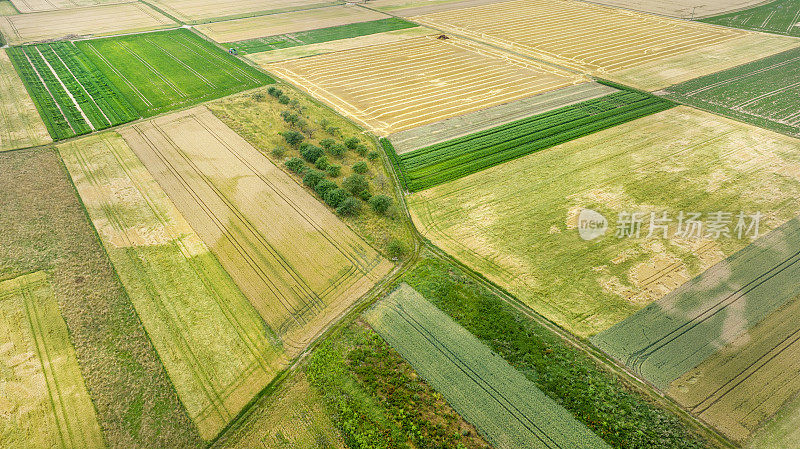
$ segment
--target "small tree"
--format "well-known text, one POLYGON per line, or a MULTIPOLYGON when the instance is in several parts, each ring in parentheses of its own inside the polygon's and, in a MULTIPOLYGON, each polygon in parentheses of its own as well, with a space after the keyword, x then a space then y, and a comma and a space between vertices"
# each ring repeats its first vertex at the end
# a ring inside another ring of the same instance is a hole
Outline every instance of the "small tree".
POLYGON ((335 157, 340 158, 345 154, 346 150, 346 149, 343 145, 339 144, 335 144, 333 145, 327 149, 328 153, 335 157))
POLYGON ((402 241, 398 239, 394 238, 388 242, 387 247, 387 252, 389 257, 399 259, 403 258, 406 254, 406 248, 402 241))
POLYGON ((324 153, 322 149, 316 146, 307 143, 303 143, 300 147, 300 153, 303 158, 307 161, 311 163, 315 163, 324 153))
POLYGON ((369 188, 369 184, 363 175, 359 174, 353 174, 345 179, 342 185, 343 188, 348 191, 352 194, 356 196, 361 196, 364 192, 368 192, 369 188))
POLYGON ((344 200, 351 197, 349 192, 341 188, 337 188, 327 192, 324 196, 324 201, 333 208, 337 208, 344 200))
POLYGON ((328 138, 321 140, 319 143, 320 146, 326 150, 329 150, 332 146, 336 144, 336 140, 329 138, 328 138))
POLYGON ((313 189, 319 184, 319 182, 325 179, 325 175, 323 172, 316 170, 308 170, 303 178, 303 183, 313 189))
POLYGON ((329 192, 338 188, 338 185, 334 182, 330 180, 325 179, 318 182, 314 189, 317 194, 324 199, 325 195, 329 192))
POLYGON ((367 155, 367 159, 371 161, 375 161, 376 160, 380 157, 380 153, 379 153, 376 151, 370 151, 367 155))
POLYGON ((278 97, 278 102, 283 105, 286 105, 290 103, 291 99, 290 97, 284 94, 282 94, 282 95, 278 97))
POLYGON ((368 147, 363 144, 359 144, 355 146, 354 151, 359 155, 363 157, 364 156, 368 153, 368 147))
POLYGON ((361 204, 359 201, 352 197, 349 197, 342 201, 340 205, 336 209, 337 213, 342 216, 352 216, 356 215, 360 212, 361 204))
POLYGON ((392 204, 392 200, 389 196, 383 195, 376 195, 369 199, 369 206, 378 214, 382 215, 386 213, 392 204))
POLYGON ((292 113, 288 111, 284 111, 280 114, 284 121, 290 125, 296 125, 300 120, 300 119, 299 115, 292 113))
POLYGON ((283 91, 280 89, 274 86, 270 86, 268 89, 268 94, 273 97, 278 98, 284 95, 283 91))
POLYGON ((347 149, 354 150, 355 150, 358 145, 360 144, 360 140, 356 137, 352 137, 345 140, 344 143, 347 149))
POLYGON ((251 98, 255 101, 258 102, 263 102, 265 98, 263 91, 259 91, 252 94, 251 98))
POLYGON ((326 170, 329 168, 330 164, 327 157, 325 156, 321 156, 316 160, 315 164, 316 168, 320 169, 321 170, 326 170))
POLYGON ((271 150, 271 154, 275 157, 280 158, 284 157, 286 151, 284 147, 280 146, 276 146, 271 150))
POLYGON ((368 170, 368 166, 366 162, 364 161, 360 161, 356 163, 352 166, 353 173, 354 172, 358 174, 365 174, 368 170))
POLYGON ((294 131, 286 131, 279 133, 284 139, 286 143, 292 146, 297 146, 301 144, 305 138, 300 132, 294 131))
POLYGON ((330 165, 327 169, 326 171, 329 176, 333 178, 335 178, 341 175, 341 166, 339 165, 330 165))
POLYGON ((302 174, 306 168, 304 163, 302 159, 295 157, 288 159, 284 164, 291 171, 295 173, 302 174))

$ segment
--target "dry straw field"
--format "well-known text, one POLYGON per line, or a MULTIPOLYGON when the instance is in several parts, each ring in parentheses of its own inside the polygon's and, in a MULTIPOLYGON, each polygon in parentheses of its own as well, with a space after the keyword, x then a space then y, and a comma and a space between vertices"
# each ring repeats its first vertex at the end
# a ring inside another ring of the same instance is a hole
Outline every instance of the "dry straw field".
POLYGON ((415 17, 411 19, 435 28, 447 30, 493 44, 545 61, 629 84, 645 89, 657 88, 727 68, 777 52, 798 45, 795 40, 757 35, 743 31, 649 15, 571 0, 517 0, 495 4, 448 11, 415 17), (654 71, 642 79, 631 78, 642 70, 654 71), (689 59, 675 58, 687 54, 689 59))
POLYGON ((22 13, 27 13, 68 9, 84 7, 94 6, 112 3, 121 3, 132 0, 15 0, 11 1, 18 11, 22 13))
POLYGON ((0 447, 25 447, 100 448, 105 446, 92 403, 85 386, 65 321, 62 317, 47 276, 43 271, 0 282, 0 345, 0 386, 0 447))
POLYGON ((202 106, 126 128, 119 131, 199 235, 203 239, 280 340, 289 356, 296 355, 323 329, 392 269, 392 265, 284 172, 202 106))
POLYGON ((96 36, 114 33, 127 33, 165 28, 176 25, 175 22, 142 3, 125 3, 91 7, 0 17, 0 31, 10 45, 14 45, 73 36, 96 36))
POLYGON ((747 239, 696 240, 647 238, 647 221, 640 239, 617 239, 614 228, 619 212, 669 212, 674 220, 679 211, 760 211, 766 215, 762 222, 762 233, 774 228, 800 212, 800 144, 788 137, 684 107, 677 107, 569 142, 418 193, 409 198, 416 225, 434 243, 504 287, 540 313, 578 335, 586 337, 607 328, 670 292, 717 262, 748 244, 747 239), (576 228, 578 214, 584 207, 600 212, 608 219, 611 228, 605 237, 591 242, 581 241, 576 228))
POLYGON ((61 145, 59 150, 116 270, 156 348, 186 409, 205 439, 213 438, 260 391, 269 383, 284 363, 280 349, 269 339, 259 315, 119 135, 110 132, 61 145))
POLYGON ((0 151, 44 144, 51 141, 49 134, 42 121, 32 100, 28 94, 22 82, 10 61, 5 51, 0 50, 0 151))
POLYGON ((433 35, 268 65, 268 69, 302 87, 318 98, 380 135, 385 135, 484 108, 501 104, 586 81, 583 77, 548 66, 529 61, 460 39, 439 40, 433 35))
POLYGON ((203 22, 225 17, 243 17, 268 14, 340 4, 337 0, 208 0, 153 0, 152 4, 173 17, 184 22, 203 22))
POLYGON ((595 3, 650 13, 687 19, 705 17, 721 14, 731 11, 747 8, 756 5, 764 3, 764 0, 710 0, 702 2, 698 2, 694 0, 672 0, 668 1, 660 0, 596 0, 595 3))

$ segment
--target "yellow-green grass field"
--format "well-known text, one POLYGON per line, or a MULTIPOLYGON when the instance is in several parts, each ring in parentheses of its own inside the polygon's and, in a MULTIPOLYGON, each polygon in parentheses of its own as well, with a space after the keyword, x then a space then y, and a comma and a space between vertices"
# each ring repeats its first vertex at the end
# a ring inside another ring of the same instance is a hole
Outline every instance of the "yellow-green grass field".
POLYGON ((66 323, 85 384, 97 412, 97 419, 108 447, 168 447, 197 448, 202 446, 202 440, 182 405, 155 351, 90 222, 58 154, 50 147, 0 153, 0 205, 0 281, 43 270, 46 272, 62 317, 66 323))
POLYGON ((72 448, 100 448, 105 446, 94 408, 85 386, 65 322, 61 315, 52 289, 44 272, 36 272, 5 281, 0 283, 0 370, 0 447, 10 448, 19 447, 44 448, 49 447, 72 448))
POLYGON ((383 257, 289 176, 266 158, 203 106, 123 128, 120 133, 197 233, 208 246, 283 344, 283 348, 290 358, 299 354, 332 322, 392 270, 393 264, 383 257))
POLYGON ((750 242, 749 238, 673 238, 679 212, 762 212, 761 233, 768 232, 800 212, 800 143, 788 137, 685 107, 677 107, 543 151, 410 196, 409 200, 415 222, 428 239, 505 288, 540 313, 579 336, 588 337, 615 324, 647 304, 658 299, 750 242), (582 241, 576 228, 579 214, 586 207, 604 215, 610 224, 608 232, 601 239, 582 241), (615 238, 618 215, 623 212, 645 214, 641 238, 615 238), (669 227, 670 239, 657 236, 647 239, 650 213, 668 213, 674 221, 669 227))
POLYGON ((0 50, 0 151, 39 145, 49 143, 51 140, 43 122, 33 102, 11 62, 5 50, 0 50))
POLYGON ((282 352, 269 329, 213 255, 177 210, 123 139, 117 133, 107 133, 64 144, 58 148, 114 266, 156 348, 185 407, 204 438, 211 439, 263 389, 283 366, 282 352))

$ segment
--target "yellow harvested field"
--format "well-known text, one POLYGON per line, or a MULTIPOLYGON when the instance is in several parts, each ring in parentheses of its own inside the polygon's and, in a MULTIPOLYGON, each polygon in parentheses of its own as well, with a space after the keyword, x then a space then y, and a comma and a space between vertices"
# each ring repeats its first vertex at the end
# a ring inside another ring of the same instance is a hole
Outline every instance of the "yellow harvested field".
MULTIPOLYGON (((713 47, 713 54, 696 56, 694 77, 720 70, 718 59, 745 59, 739 63, 763 57, 782 50, 766 46, 773 40, 768 36, 757 35, 746 31, 656 16, 573 0, 517 0, 506 2, 435 13, 413 17, 414 21, 499 46, 528 56, 583 72, 613 79, 619 71, 636 68, 646 64, 660 62, 663 71, 682 67, 663 60, 678 55, 689 54, 713 47), (761 43, 760 52, 738 57, 740 39, 745 37, 761 43)), ((797 39, 783 39, 790 42, 797 39)))
POLYGON ((202 106, 125 128, 119 131, 195 230, 206 243, 283 344, 290 357, 298 354, 324 329, 393 269, 392 265, 290 177, 202 106))
POLYGON ((217 42, 230 42, 329 27, 353 23, 384 19, 390 16, 360 7, 336 5, 335 6, 248 18, 218 22, 198 26, 196 29, 217 42))
POLYGON ((339 1, 333 0, 151 0, 152 4, 173 17, 185 22, 201 22, 224 17, 242 17, 263 14, 269 14, 341 4, 339 1))
POLYGON ((94 408, 84 383, 70 336, 47 276, 43 271, 0 282, 0 375, 0 448, 101 448, 105 446, 94 408))
POLYGON ((0 53, 0 151, 45 144, 51 141, 50 136, 46 129, 34 104, 12 64, 6 52, 3 49, 0 53))
POLYGON ((66 10, 41 12, 4 17, 0 17, 0 31, 10 45, 14 45, 68 37, 85 36, 98 36, 116 33, 126 33, 159 29, 177 25, 175 22, 142 3, 124 3, 66 10))
POLYGON ((530 61, 461 39, 438 40, 433 35, 266 65, 267 69, 303 88, 319 99, 378 134, 383 136, 458 115, 505 103, 563 87, 588 81, 586 78, 549 66, 530 61))
POLYGON ((269 64, 282 61, 348 50, 382 44, 386 44, 424 36, 434 35, 434 30, 421 26, 368 35, 346 39, 336 40, 315 44, 304 45, 249 54, 244 56, 267 70, 269 64))
POLYGON ((467 7, 495 3, 502 0, 372 0, 368 2, 370 8, 391 13, 395 15, 407 17, 417 15, 467 7))
POLYGON ((26 13, 67 9, 99 5, 113 3, 121 3, 131 0, 10 0, 21 13, 26 13))
POLYGON ((739 10, 749 8, 766 2, 763 0, 709 0, 701 2, 694 0, 594 0, 594 2, 610 6, 636 10, 655 14, 664 15, 686 19, 708 17, 725 13, 731 11, 739 10))

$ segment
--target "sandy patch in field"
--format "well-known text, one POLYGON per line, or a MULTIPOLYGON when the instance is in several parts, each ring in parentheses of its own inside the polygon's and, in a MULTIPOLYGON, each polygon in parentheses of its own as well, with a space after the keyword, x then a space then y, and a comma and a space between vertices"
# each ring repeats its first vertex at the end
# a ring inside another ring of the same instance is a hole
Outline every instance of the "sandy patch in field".
POLYGON ((355 6, 332 6, 328 7, 306 10, 219 22, 197 26, 197 30, 218 42, 231 42, 322 28, 388 18, 391 16, 355 6))
POLYGON ((586 81, 583 77, 510 55, 460 39, 437 40, 431 36, 406 40, 267 65, 265 68, 303 88, 316 97, 380 135, 386 135, 473 111, 501 104, 586 81))
POLYGON ((11 45, 77 36, 98 36, 117 33, 152 30, 176 26, 175 22, 142 3, 118 4, 16 15, 17 16, 0 17, 0 31, 11 45))
POLYGON ((34 104, 5 51, 0 49, 0 151, 45 144, 51 141, 49 134, 34 104))

